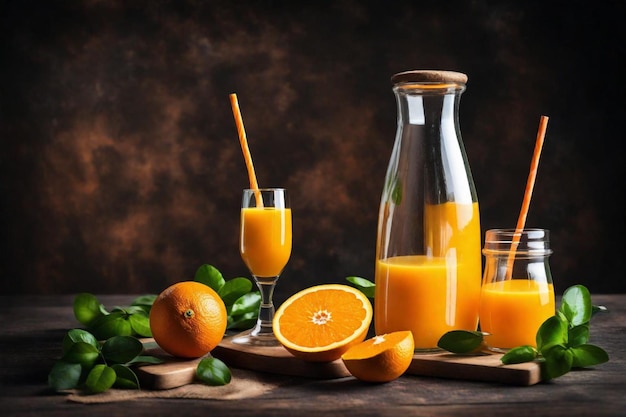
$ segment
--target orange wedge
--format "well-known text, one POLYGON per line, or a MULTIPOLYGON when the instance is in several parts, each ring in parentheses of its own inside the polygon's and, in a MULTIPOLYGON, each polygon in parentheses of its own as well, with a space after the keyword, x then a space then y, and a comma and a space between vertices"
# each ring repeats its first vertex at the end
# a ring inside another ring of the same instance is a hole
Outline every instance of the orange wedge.
POLYGON ((277 309, 273 321, 273 328, 275 336, 287 350, 297 357, 307 361, 326 362, 338 359, 352 346, 363 341, 367 334, 372 318, 373 310, 369 299, 358 289, 346 285, 336 284, 325 284, 308 288, 297 293, 290 297, 277 309))
POLYGON ((414 352, 414 340, 411 331, 399 331, 375 337, 351 347, 341 358, 349 372, 358 379, 369 382, 389 382, 399 377, 407 370, 411 363, 414 352))

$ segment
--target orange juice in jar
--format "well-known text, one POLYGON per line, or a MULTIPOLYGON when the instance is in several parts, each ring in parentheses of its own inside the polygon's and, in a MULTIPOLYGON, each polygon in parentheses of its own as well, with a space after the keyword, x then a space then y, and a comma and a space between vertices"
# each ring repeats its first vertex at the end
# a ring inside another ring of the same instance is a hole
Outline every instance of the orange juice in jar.
POLYGON ((520 231, 501 229, 495 229, 486 231, 484 248, 485 268, 481 293, 479 314, 481 331, 486 332, 485 341, 490 350, 501 352, 522 345, 536 346, 536 333, 543 322, 555 314, 555 301, 554 288, 548 262, 548 258, 552 252, 549 246, 549 231, 542 229, 527 229, 520 231))

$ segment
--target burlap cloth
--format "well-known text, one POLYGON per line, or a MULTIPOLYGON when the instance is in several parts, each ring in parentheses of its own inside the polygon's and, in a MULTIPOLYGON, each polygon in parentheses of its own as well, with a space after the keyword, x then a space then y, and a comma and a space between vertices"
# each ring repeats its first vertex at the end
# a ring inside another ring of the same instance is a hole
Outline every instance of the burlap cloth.
POLYGON ((295 382, 294 378, 284 376, 261 373, 239 369, 231 369, 232 377, 229 384, 222 386, 210 386, 199 383, 194 383, 171 389, 163 390, 110 389, 102 393, 92 394, 74 390, 69 393, 67 400, 82 403, 104 403, 126 401, 137 399, 154 398, 204 399, 209 400, 226 400, 247 399, 260 396, 281 386, 295 382))

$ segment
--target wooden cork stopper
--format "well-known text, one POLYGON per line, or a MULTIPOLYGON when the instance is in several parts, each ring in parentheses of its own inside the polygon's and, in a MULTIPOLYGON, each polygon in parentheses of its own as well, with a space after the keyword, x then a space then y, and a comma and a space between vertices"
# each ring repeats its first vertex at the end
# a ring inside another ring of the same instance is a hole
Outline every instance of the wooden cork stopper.
POLYGON ((453 71, 435 70, 412 70, 410 71, 406 71, 395 74, 391 77, 392 84, 405 83, 447 83, 466 84, 468 80, 467 74, 453 71))

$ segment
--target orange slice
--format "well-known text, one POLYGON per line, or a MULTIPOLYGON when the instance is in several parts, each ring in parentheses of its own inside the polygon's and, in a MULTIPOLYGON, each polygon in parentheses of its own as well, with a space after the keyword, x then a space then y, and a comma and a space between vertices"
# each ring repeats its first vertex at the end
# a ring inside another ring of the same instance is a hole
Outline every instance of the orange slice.
POLYGON ((273 321, 274 334, 284 347, 295 356, 308 361, 325 362, 339 359, 352 345, 362 342, 366 337, 372 318, 373 310, 369 299, 358 289, 346 285, 336 284, 325 284, 308 288, 297 293, 286 300, 276 311, 273 321))
POLYGON ((414 352, 414 340, 411 331, 399 331, 375 337, 351 347, 347 352, 342 355, 342 360, 350 373, 358 379, 369 382, 389 382, 399 377, 407 370, 411 363, 414 352))

